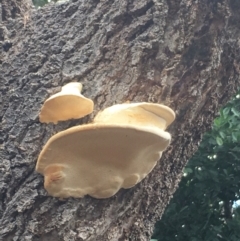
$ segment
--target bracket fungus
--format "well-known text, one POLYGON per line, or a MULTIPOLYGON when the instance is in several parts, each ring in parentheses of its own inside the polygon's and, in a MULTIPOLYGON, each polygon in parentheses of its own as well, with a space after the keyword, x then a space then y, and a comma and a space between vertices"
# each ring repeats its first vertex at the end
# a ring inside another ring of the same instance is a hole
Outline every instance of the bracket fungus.
POLYGON ((67 84, 62 87, 61 91, 53 95, 45 101, 43 106, 41 109, 39 116, 40 122, 47 123, 52 122, 56 124, 59 121, 63 121, 71 119, 76 119, 81 118, 93 112, 94 105, 92 100, 85 97, 81 94, 82 84, 77 82, 72 82, 67 84))
POLYGON ((147 126, 152 126, 160 128, 164 130, 174 121, 175 115, 174 111, 170 108, 164 105, 152 103, 143 102, 141 103, 127 103, 114 105, 105 109, 97 114, 97 115, 94 119, 94 123, 106 123, 123 124, 147 126))
POLYGON ((74 127, 68 129, 58 133, 50 138, 44 147, 39 156, 37 163, 36 170, 44 176, 44 186, 50 195, 61 198, 72 197, 82 197, 87 194, 96 198, 107 198, 112 196, 121 188, 131 188, 143 179, 154 167, 164 151, 170 143, 171 136, 168 132, 164 131, 169 124, 174 120, 175 116, 174 112, 169 108, 163 105, 147 103, 138 103, 134 104, 127 104, 115 105, 104 110, 96 116, 93 123, 74 127))

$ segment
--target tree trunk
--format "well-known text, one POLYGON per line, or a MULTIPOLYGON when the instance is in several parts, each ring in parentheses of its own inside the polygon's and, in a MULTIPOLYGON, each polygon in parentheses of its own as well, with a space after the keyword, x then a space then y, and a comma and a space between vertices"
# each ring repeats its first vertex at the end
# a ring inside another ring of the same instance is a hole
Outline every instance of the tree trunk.
POLYGON ((35 9, 26 0, 2 0, 1 6, 0 39, 1 52, 0 65, 0 131, 0 240, 35 240, 48 241, 55 240, 96 240, 100 241, 115 240, 150 240, 155 222, 160 219, 181 178, 183 168, 187 161, 196 150, 202 134, 210 127, 213 119, 220 107, 232 96, 239 86, 240 58, 239 24, 240 18, 240 0, 108 0, 74 0, 61 4, 50 4, 40 9, 35 9), (71 126, 89 122, 99 110, 111 105, 127 101, 136 102, 146 101, 166 104, 176 111, 177 119, 169 129, 172 136, 172 143, 150 175, 133 188, 120 191, 111 198, 100 200, 87 196, 81 199, 70 198, 62 200, 48 196, 43 187, 43 177, 35 171, 36 160, 43 146, 52 135, 71 126), (83 83, 83 94, 95 101, 95 112, 82 120, 62 122, 57 125, 39 123, 38 114, 44 100, 73 79, 83 83))

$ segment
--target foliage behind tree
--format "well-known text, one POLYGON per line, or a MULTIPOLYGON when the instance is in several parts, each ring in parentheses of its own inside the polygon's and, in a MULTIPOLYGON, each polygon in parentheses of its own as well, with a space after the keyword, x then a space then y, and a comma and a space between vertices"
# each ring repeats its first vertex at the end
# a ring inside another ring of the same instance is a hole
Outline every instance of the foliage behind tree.
POLYGON ((178 240, 185 241, 189 240, 194 241, 201 241, 205 240, 214 241, 240 241, 240 207, 236 205, 236 201, 240 199, 240 104, 239 94, 222 109, 219 117, 215 119, 213 126, 211 131, 205 134, 198 150, 189 162, 184 171, 184 176, 179 187, 169 205, 166 209, 161 221, 157 222, 154 236, 152 237, 160 241, 169 241, 178 240))

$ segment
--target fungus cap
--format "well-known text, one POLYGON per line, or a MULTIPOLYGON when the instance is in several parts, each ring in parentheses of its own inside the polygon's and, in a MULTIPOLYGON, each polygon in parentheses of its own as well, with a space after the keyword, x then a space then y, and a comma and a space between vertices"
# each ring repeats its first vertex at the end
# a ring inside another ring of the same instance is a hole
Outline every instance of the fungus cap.
POLYGON ((159 104, 142 102, 143 103, 127 103, 114 105, 105 109, 97 114, 97 115, 94 119, 94 123, 105 123, 126 124, 148 126, 153 126, 158 127, 164 130, 174 121, 175 115, 174 111, 170 108, 164 105, 159 104))
POLYGON ((58 121, 62 121, 72 119, 77 119, 85 116, 93 112, 94 105, 92 100, 85 97, 81 94, 82 84, 77 82, 72 82, 67 84, 62 87, 61 91, 53 95, 45 101, 43 106, 41 109, 39 116, 40 122, 47 123, 52 122, 56 124, 58 121))
POLYGON ((160 158, 162 153, 169 144, 171 138, 170 134, 157 127, 141 126, 110 124, 98 124, 96 123, 73 127, 58 133, 49 139, 40 154, 37 163, 36 169, 39 173, 43 174, 45 179, 44 184, 45 188, 50 195, 63 198, 70 197, 82 197, 88 194, 93 197, 98 198, 107 198, 114 195, 120 188, 130 188, 142 180, 153 168, 160 158))

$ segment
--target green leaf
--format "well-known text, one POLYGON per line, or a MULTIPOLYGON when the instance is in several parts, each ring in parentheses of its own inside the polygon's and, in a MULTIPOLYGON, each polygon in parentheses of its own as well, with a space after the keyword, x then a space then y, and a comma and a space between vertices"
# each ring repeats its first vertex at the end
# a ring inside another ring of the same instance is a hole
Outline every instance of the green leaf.
POLYGON ((233 132, 232 135, 233 142, 237 142, 238 140, 237 135, 238 134, 233 132))
POLYGON ((180 213, 187 209, 188 208, 190 207, 186 206, 182 208, 179 212, 180 213))
POLYGON ((216 141, 219 146, 223 145, 223 141, 222 138, 218 137, 217 136, 216 141))
POLYGON ((233 107, 232 106, 231 110, 234 114, 235 116, 239 117, 240 115, 240 113, 233 107))
POLYGON ((210 143, 208 144, 216 145, 216 139, 211 137, 208 138, 208 143, 206 144, 210 143))
POLYGON ((184 173, 192 173, 193 171, 191 168, 187 167, 184 169, 184 173))
POLYGON ((216 127, 220 127, 222 122, 221 118, 217 118, 214 120, 214 124, 216 127))
POLYGON ((219 133, 222 138, 224 139, 226 135, 225 134, 224 132, 220 131, 219 133))
POLYGON ((226 169, 223 169, 223 172, 226 174, 224 175, 228 175, 228 173, 226 169))
POLYGON ((223 116, 225 117, 229 114, 230 108, 231 107, 227 107, 223 109, 223 116))

